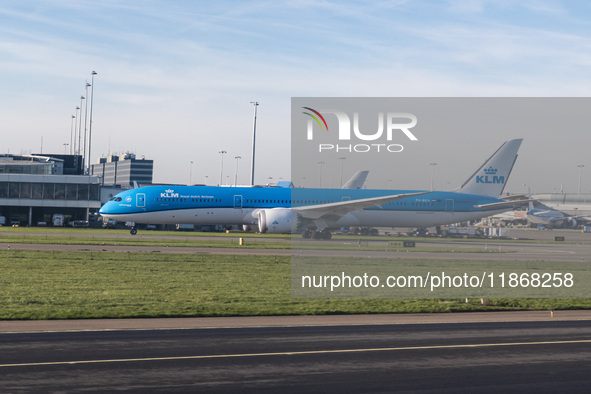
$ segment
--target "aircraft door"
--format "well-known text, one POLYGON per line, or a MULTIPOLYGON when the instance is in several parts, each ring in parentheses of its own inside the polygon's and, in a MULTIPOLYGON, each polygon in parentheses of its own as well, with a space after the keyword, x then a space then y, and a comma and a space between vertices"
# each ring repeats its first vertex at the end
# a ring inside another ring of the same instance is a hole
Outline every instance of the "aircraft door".
POLYGON ((238 209, 242 209, 243 197, 242 195, 234 195, 234 208, 238 209))
POLYGON ((145 194, 143 193, 138 193, 136 196, 136 206, 139 208, 145 208, 145 194))
POLYGON ((454 200, 452 199, 446 199, 446 211, 449 212, 453 212, 454 210, 454 200))

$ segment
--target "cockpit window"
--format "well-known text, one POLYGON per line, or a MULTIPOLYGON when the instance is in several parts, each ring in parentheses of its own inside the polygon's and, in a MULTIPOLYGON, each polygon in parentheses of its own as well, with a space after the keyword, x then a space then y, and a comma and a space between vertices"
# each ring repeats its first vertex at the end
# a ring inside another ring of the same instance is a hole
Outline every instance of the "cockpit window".
POLYGON ((122 198, 121 197, 117 197, 113 200, 117 202, 119 201, 122 201, 122 198))

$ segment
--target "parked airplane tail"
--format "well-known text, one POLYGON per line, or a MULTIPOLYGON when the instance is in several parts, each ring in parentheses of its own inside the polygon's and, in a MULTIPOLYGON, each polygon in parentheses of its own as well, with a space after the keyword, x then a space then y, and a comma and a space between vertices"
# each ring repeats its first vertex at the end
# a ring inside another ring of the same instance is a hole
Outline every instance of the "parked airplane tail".
POLYGON ((517 154, 523 139, 514 139, 506 142, 459 188, 458 192, 462 193, 484 195, 492 197, 496 197, 501 196, 518 155, 517 154))
POLYGON ((362 171, 358 171, 340 188, 345 189, 359 189, 363 188, 365 182, 369 172, 368 170, 360 170, 362 171))

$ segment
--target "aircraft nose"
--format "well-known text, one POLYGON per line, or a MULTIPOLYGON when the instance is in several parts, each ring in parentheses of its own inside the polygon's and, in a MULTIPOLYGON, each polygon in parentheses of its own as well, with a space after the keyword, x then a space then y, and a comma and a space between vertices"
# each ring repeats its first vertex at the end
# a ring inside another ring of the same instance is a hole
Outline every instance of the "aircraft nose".
POLYGON ((108 208, 107 208, 109 204, 108 202, 104 204, 99 210, 99 214, 103 215, 108 213, 108 208))

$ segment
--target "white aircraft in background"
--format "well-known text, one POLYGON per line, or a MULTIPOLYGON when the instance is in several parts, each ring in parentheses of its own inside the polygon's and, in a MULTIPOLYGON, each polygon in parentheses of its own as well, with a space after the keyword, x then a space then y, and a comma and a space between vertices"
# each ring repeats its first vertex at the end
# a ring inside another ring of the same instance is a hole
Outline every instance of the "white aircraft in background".
POLYGON ((575 217, 567 215, 560 211, 552 209, 542 204, 538 203, 538 208, 534 208, 534 204, 531 200, 529 203, 529 208, 526 213, 526 217, 528 221, 534 224, 542 225, 551 228, 556 227, 560 227, 567 225, 574 228, 577 224, 575 217))

